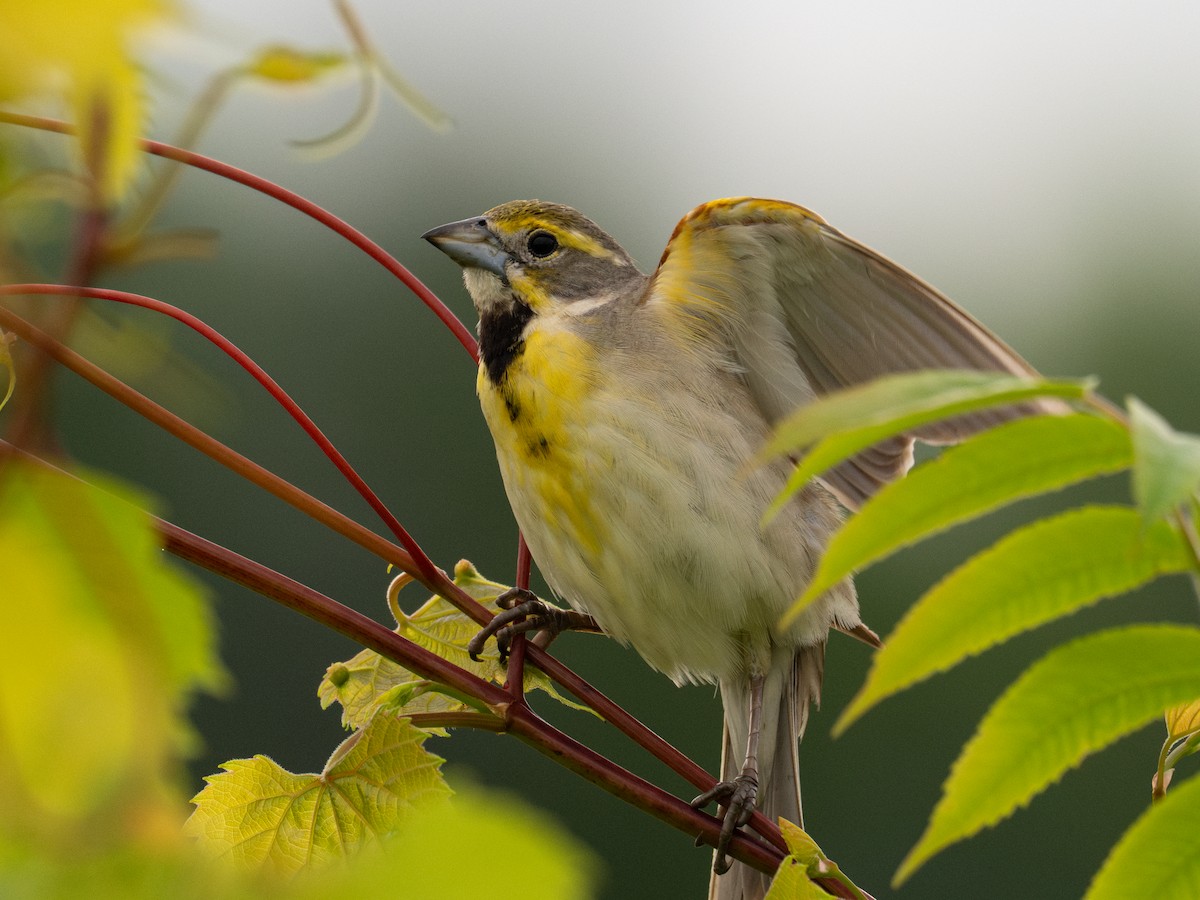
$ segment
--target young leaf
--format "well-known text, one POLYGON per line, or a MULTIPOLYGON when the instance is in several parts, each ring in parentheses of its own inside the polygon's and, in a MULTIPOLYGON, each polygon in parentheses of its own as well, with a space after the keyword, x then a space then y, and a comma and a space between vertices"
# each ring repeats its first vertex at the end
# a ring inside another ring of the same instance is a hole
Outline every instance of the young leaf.
POLYGON ((991 372, 948 370, 934 370, 893 375, 823 397, 801 408, 777 427, 775 434, 758 456, 759 461, 811 447, 766 515, 768 519, 795 493, 811 479, 845 459, 886 438, 929 423, 992 406, 1013 404, 1043 396, 1079 400, 1091 386, 1090 382, 1056 381, 991 372))
POLYGON ((1189 736, 1200 730, 1200 700, 1193 700, 1168 709, 1165 715, 1165 719, 1168 735, 1168 741, 1173 742, 1189 736))
MULTIPOLYGON (((927 829, 894 876, 897 886, 939 850, 1005 818, 1093 752, 1155 719, 1164 708, 1200 693, 1200 629, 1170 625, 1149 625, 1116 629, 1085 637, 1055 649, 1028 669, 992 707, 954 765, 927 829)), ((1164 896, 1153 891, 1122 896, 1164 896)))
POLYGON ((814 840, 800 827, 782 818, 778 820, 781 832, 790 853, 780 865, 764 900, 807 900, 832 896, 813 880, 820 877, 835 879, 854 896, 862 900, 866 897, 840 870, 838 866, 826 857, 814 840))
POLYGON ((1168 793, 1162 801, 1151 806, 1122 837, 1111 852, 1090 886, 1084 900, 1120 900, 1133 897, 1160 900, 1191 900, 1200 895, 1200 778, 1193 778, 1168 793))
POLYGON ((231 858, 248 869, 261 869, 288 875, 353 855, 395 829, 414 811, 447 799, 451 793, 440 773, 441 759, 422 748, 428 735, 406 720, 382 714, 345 740, 333 753, 321 774, 295 775, 263 755, 223 763, 224 772, 206 777, 207 786, 193 798, 196 808, 185 824, 185 833, 198 838, 200 848, 209 856, 231 858))
POLYGON ((1161 518, 1185 502, 1200 489, 1200 437, 1176 432, 1152 409, 1132 397, 1128 400, 1134 452, 1133 487, 1134 496, 1146 519, 1161 518))
MULTIPOLYGON (((465 710, 468 706, 390 660, 365 649, 346 662, 334 663, 327 670, 317 690, 323 709, 337 701, 343 705, 343 724, 349 727, 359 727, 383 707, 399 715, 418 713, 465 710)), ((481 627, 440 596, 433 596, 412 614, 406 614, 393 602, 392 609, 398 620, 396 632, 483 679, 503 683, 507 675, 506 667, 501 665, 494 643, 490 643, 478 662, 470 659, 466 645, 481 627)), ((463 560, 455 567, 454 582, 495 613, 499 611, 494 600, 508 588, 482 576, 470 562, 463 560)), ((528 667, 525 676, 526 690, 542 689, 559 702, 576 709, 592 711, 562 695, 544 673, 528 667)))
POLYGON ((887 484, 847 521, 829 543, 811 584, 795 605, 801 609, 850 574, 928 536, 1020 499, 1128 466, 1131 458, 1129 433, 1108 418, 1079 414, 1062 416, 1040 416, 1017 420, 991 429, 913 470, 906 478, 887 484))
POLYGON ((1019 529, 964 563, 917 601, 877 653, 865 684, 836 723, 834 733, 838 733, 883 699, 1019 633, 1076 610, 1102 598, 1124 592, 1165 573, 1184 571, 1191 565, 1188 550, 1180 533, 1163 519, 1147 526, 1135 510, 1124 507, 1094 506, 1073 510, 1019 529))

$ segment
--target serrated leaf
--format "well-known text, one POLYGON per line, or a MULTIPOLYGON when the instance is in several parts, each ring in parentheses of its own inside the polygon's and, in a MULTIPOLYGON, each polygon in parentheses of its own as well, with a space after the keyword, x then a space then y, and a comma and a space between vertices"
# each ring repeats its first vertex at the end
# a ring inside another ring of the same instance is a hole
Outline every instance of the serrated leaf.
MULTIPOLYGON (((400 715, 430 712, 469 710, 468 705, 443 692, 436 686, 371 650, 364 650, 347 661, 330 665, 319 686, 318 693, 323 709, 337 701, 343 705, 343 725, 357 727, 383 708, 400 715)), ((398 620, 397 633, 483 679, 503 684, 507 675, 506 667, 501 664, 494 642, 490 642, 478 662, 470 659, 466 646, 481 627, 440 596, 434 595, 411 615, 394 607, 398 620)), ((484 578, 471 563, 464 560, 457 564, 454 574, 455 583, 494 613, 500 611, 494 601, 508 587, 484 578)), ((526 668, 525 690, 542 690, 561 703, 572 708, 594 712, 562 695, 544 673, 532 668, 526 668)))
POLYGON ((1040 416, 1012 421, 983 433, 914 469, 907 477, 884 486, 832 537, 810 585, 795 605, 800 610, 849 575, 919 540, 1014 501, 1129 466, 1132 454, 1128 432, 1110 419, 1081 414, 1062 416, 1040 416))
POLYGON ((1151 408, 1131 397, 1128 401, 1134 453, 1133 494, 1146 519, 1163 517, 1193 497, 1200 488, 1200 437, 1176 431, 1151 408))
POLYGON ((881 700, 1021 632, 1086 606, 1104 597, 1122 593, 1165 573, 1185 571, 1191 564, 1185 542, 1175 528, 1162 519, 1147 526, 1134 508, 1094 506, 1069 511, 1018 529, 949 574, 913 605, 876 656, 865 684, 836 723, 834 733, 839 733, 881 700))
POLYGON ((1090 381, 1057 381, 970 370, 932 370, 888 376, 814 400, 783 421, 758 457, 759 461, 798 451, 808 450, 782 492, 765 515, 769 518, 811 479, 853 455, 889 437, 929 423, 994 406, 1011 404, 1042 397, 1081 399, 1091 387, 1090 381))
POLYGON ((1120 839, 1091 883, 1083 900, 1125 900, 1129 898, 1152 898, 1156 900, 1193 900, 1200 895, 1200 778, 1193 777, 1150 807, 1120 839))
MULTIPOLYGON (((146 501, 115 481, 89 474, 104 490, 59 472, 9 457, 0 472, 0 597, 7 611, 0 632, 0 656, 10 676, 0 680, 0 833, 47 839, 41 828, 71 835, 76 827, 92 834, 98 817, 106 823, 121 821, 139 804, 148 804, 138 812, 149 820, 157 803, 171 804, 178 755, 187 745, 190 733, 181 711, 197 688, 216 689, 223 684, 209 611, 198 587, 165 561, 149 516, 137 507, 146 501)), ((105 826, 104 836, 115 840, 120 829, 105 826)))
POLYGON ((376 717, 341 744, 320 774, 295 775, 263 755, 222 764, 223 772, 206 778, 207 785, 193 800, 197 807, 185 824, 185 833, 195 837, 206 856, 230 858, 246 868, 266 870, 288 875, 354 855, 396 829, 415 811, 444 800, 451 794, 440 773, 441 760, 422 747, 428 735, 406 720, 386 715, 376 717))
MULTIPOLYGON (((1003 819, 1092 753, 1153 720, 1166 707, 1200 693, 1200 629, 1169 625, 1151 625, 1116 629, 1084 637, 1052 651, 1028 669, 992 707, 954 765, 925 832, 899 868, 893 883, 900 884, 928 859, 947 846, 1003 819)), ((1160 897, 1152 891, 1137 896, 1160 897)))

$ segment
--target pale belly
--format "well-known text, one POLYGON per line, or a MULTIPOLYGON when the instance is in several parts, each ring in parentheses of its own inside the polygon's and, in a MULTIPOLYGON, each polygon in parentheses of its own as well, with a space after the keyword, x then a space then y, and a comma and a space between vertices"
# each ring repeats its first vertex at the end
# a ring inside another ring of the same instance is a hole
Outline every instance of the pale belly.
POLYGON ((776 630, 777 619, 808 582, 821 549, 841 517, 835 502, 822 488, 810 489, 764 531, 759 517, 786 479, 785 466, 746 472, 743 463, 760 445, 764 427, 734 403, 697 403, 696 382, 678 380, 649 392, 611 389, 595 382, 569 402, 537 403, 537 385, 530 387, 517 420, 482 381, 481 400, 496 443, 501 472, 514 513, 539 567, 553 589, 570 604, 593 615, 610 636, 632 645, 650 664, 678 682, 714 680, 768 667, 773 646, 822 642, 834 617, 847 626, 859 622, 852 586, 845 584, 814 606, 785 634, 776 630))

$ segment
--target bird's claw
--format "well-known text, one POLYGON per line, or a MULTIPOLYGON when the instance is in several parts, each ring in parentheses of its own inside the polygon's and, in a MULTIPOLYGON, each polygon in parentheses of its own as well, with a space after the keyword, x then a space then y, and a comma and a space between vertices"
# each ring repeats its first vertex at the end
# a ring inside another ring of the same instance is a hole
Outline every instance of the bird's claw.
POLYGON ((715 801, 724 809, 721 831, 716 846, 713 868, 717 874, 724 874, 732 864, 726 853, 736 830, 749 822, 756 809, 758 789, 758 778, 752 773, 742 773, 732 781, 719 782, 711 789, 692 800, 690 806, 700 810, 715 801))
POLYGON ((488 639, 495 635, 501 664, 506 662, 514 638, 521 634, 534 631, 545 631, 555 635, 567 630, 578 629, 592 630, 595 626, 594 620, 583 614, 551 605, 539 599, 529 589, 511 588, 498 596, 495 603, 502 609, 468 643, 467 649, 471 660, 478 661, 488 639))

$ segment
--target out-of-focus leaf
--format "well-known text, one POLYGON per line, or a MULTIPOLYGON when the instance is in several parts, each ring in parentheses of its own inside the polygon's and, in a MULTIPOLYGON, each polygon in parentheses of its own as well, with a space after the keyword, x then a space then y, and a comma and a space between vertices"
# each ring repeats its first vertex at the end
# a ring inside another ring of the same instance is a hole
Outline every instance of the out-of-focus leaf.
POLYGON ((948 574, 912 607, 876 655, 866 682, 833 729, 839 733, 881 700, 1021 632, 1078 609, 1104 597, 1127 591, 1162 574, 1188 570, 1191 558, 1180 532, 1162 519, 1147 526, 1134 508, 1096 506, 1073 510, 1019 529, 948 574))
POLYGON ((260 50, 240 70, 242 74, 269 82, 285 84, 303 84, 313 82, 330 74, 345 70, 353 61, 344 53, 303 51, 286 45, 271 45, 260 50))
POLYGON ((95 831, 114 840, 130 815, 144 816, 148 823, 176 789, 177 759, 188 735, 182 708, 195 688, 217 688, 223 683, 208 610, 197 586, 164 561, 157 536, 141 506, 145 502, 122 485, 90 475, 104 490, 52 470, 8 457, 0 470, 0 595, 5 613, 0 635, 0 655, 10 676, 0 680, 0 835, 32 839, 95 831))
POLYGON ((0 365, 5 371, 6 388, 3 397, 0 401, 0 410, 4 407, 11 397, 16 385, 16 373, 14 364, 11 354, 10 346, 15 340, 15 335, 11 335, 0 330, 0 365))
POLYGON ((448 802, 427 806, 401 823, 385 843, 369 847, 349 865, 302 873, 292 884, 288 896, 301 900, 325 900, 336 897, 485 898, 489 900, 584 900, 591 896, 597 868, 595 859, 560 826, 519 798, 456 785, 454 797, 448 802), (510 839, 520 845, 519 851, 504 852, 510 839))
POLYGON ((797 603, 801 609, 850 574, 928 536, 1020 499, 1128 466, 1131 459, 1129 433, 1108 418, 1077 414, 1064 416, 1040 416, 1017 420, 994 428, 914 469, 907 477, 886 485, 849 519, 828 544, 812 582, 797 603))
MULTIPOLYGON (((323 709, 337 701, 343 705, 343 725, 357 728, 383 707, 398 715, 465 710, 469 707, 403 667, 371 650, 364 650, 348 661, 331 664, 319 685, 318 693, 323 709)), ((440 596, 433 596, 411 615, 392 605, 398 620, 397 633, 483 679, 503 684, 507 674, 493 642, 489 642, 479 662, 471 660, 466 647, 481 627, 440 596)), ((494 600, 508 587, 484 578, 471 563, 463 559, 455 567, 454 580, 457 585, 492 611, 499 612, 494 600)), ((526 690, 543 690, 560 702, 575 709, 592 711, 561 694, 545 674, 527 667, 525 679, 526 690)))
POLYGON ((1156 900, 1193 900, 1200 895, 1200 778, 1193 777, 1146 811, 1123 836, 1111 852, 1090 886, 1083 900, 1125 900, 1129 898, 1152 898, 1156 900))
POLYGON ((423 749, 428 735, 404 719, 384 715, 377 717, 345 740, 335 751, 320 774, 294 775, 263 755, 222 764, 223 772, 206 778, 207 785, 193 800, 197 807, 185 825, 185 832, 197 838, 201 849, 209 856, 229 858, 250 869, 262 869, 288 875, 353 855, 397 828, 416 811, 447 800, 451 792, 440 774, 441 759, 423 749))
POLYGON ((807 451, 785 488, 764 515, 768 520, 811 479, 853 455, 889 437, 929 423, 994 406, 1007 405, 1040 397, 1083 398, 1092 383, 1080 381, 1057 381, 970 370, 932 370, 888 376, 816 399, 783 421, 758 457, 760 461, 799 451, 807 451))
POLYGON ((1133 494, 1146 519, 1161 518, 1186 502, 1200 490, 1200 437, 1177 432, 1151 408, 1132 397, 1128 400, 1134 452, 1133 494))
MULTIPOLYGON (((941 849, 1005 818, 1093 752, 1155 719, 1164 708, 1200 693, 1200 629, 1155 624, 1116 629, 1085 637, 1053 650, 1027 670, 992 707, 954 765, 926 831, 899 868, 895 880, 898 885, 941 849)), ((1152 891, 1139 895, 1158 898, 1163 895, 1152 891)))
POLYGON ((143 76, 131 54, 133 40, 149 25, 167 19, 174 6, 165 0, 106 0, 103 4, 86 0, 40 0, 34 3, 11 2, 0 4, 0 100, 7 101, 37 94, 59 95, 70 104, 79 135, 80 158, 98 176, 106 199, 119 199, 132 177, 139 157, 138 139, 145 119, 143 76))

